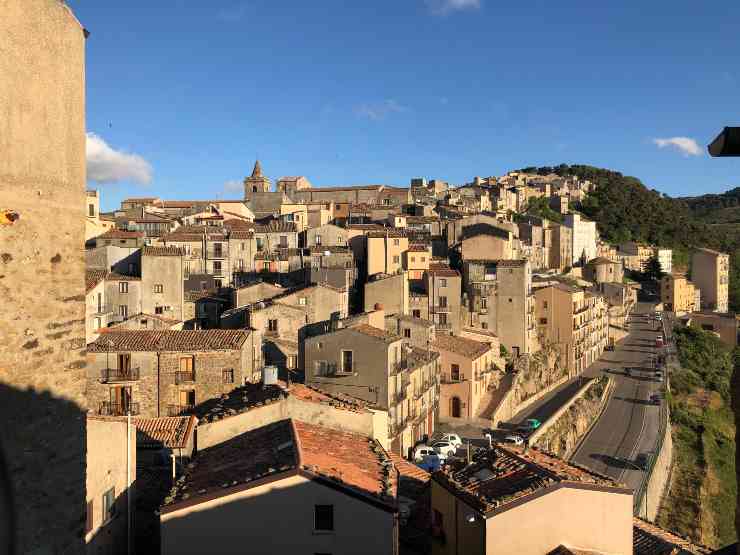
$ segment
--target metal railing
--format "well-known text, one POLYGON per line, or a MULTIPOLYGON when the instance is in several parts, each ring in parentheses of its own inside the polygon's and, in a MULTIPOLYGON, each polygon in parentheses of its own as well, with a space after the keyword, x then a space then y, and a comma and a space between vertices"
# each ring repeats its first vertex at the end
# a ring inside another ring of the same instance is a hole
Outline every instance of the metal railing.
POLYGON ((435 322, 435 327, 440 330, 451 330, 452 328, 452 324, 448 322, 447 323, 443 323, 435 322))
POLYGON ((195 382, 195 371, 194 370, 190 371, 175 371, 175 383, 178 384, 186 383, 195 382))
POLYGON ((139 414, 139 402, 117 403, 106 401, 100 402, 99 413, 100 415, 109 416, 124 416, 129 414, 134 416, 139 414))
POLYGON ((221 249, 207 248, 206 251, 206 257, 209 259, 223 259, 228 257, 228 249, 221 249))
POLYGON ((132 381, 137 381, 140 377, 140 369, 138 367, 124 369, 118 368, 106 368, 101 370, 101 383, 108 383, 132 381))
POLYGON ((391 395, 392 403, 395 405, 397 405, 404 401, 407 397, 407 393, 405 389, 401 389, 401 390, 396 392, 391 395))
POLYGON ((117 307, 111 304, 104 304, 98 305, 97 304, 89 306, 90 313, 93 315, 103 315, 111 313, 116 312, 117 307))

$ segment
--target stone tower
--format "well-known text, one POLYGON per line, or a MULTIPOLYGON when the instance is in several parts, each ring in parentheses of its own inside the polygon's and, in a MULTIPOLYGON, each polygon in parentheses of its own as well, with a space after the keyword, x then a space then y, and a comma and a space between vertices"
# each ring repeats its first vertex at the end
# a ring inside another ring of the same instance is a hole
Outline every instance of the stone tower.
POLYGON ((252 174, 244 180, 244 196, 245 200, 249 200, 253 195, 253 193, 262 192, 270 192, 271 186, 271 181, 267 177, 263 175, 260 162, 257 159, 252 174))

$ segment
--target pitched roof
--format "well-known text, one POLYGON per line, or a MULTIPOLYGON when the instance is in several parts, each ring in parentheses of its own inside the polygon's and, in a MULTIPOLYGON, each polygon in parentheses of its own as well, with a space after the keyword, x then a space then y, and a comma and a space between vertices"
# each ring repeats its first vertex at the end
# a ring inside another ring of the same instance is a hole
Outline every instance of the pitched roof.
POLYGON ((279 385, 264 385, 260 383, 247 383, 221 396, 206 400, 198 405, 194 411, 200 422, 207 423, 217 421, 246 412, 255 408, 264 406, 281 400, 288 396, 279 385))
POLYGON ((680 553, 696 555, 702 555, 709 554, 713 552, 711 548, 693 543, 692 541, 657 526, 642 519, 635 517, 633 520, 633 551, 634 555, 672 555, 675 553, 680 553), (682 551, 674 551, 677 548, 682 551))
POLYGON ((450 352, 472 359, 480 357, 491 349, 490 344, 477 341, 467 338, 452 335, 440 334, 435 337, 435 341, 430 344, 434 348, 450 352))
POLYGON ((263 177, 263 175, 261 165, 259 160, 256 160, 251 177, 255 178, 258 177, 263 177))
POLYGON ((272 233, 277 232, 288 233, 297 231, 296 225, 294 223, 286 222, 270 221, 269 223, 256 225, 254 229, 256 233, 272 233))
POLYGON ((248 489, 253 486, 299 474, 305 478, 319 481, 390 511, 396 511, 397 479, 393 464, 381 446, 373 439, 357 434, 330 429, 293 420, 285 419, 241 434, 199 452, 165 500, 163 513, 248 489))
POLYGON ((177 247, 171 246, 144 246, 142 249, 142 256, 184 256, 185 252, 184 250, 177 247))
POLYGON ((114 272, 108 272, 105 277, 105 281, 141 281, 141 276, 127 275, 121 274, 114 272))
POLYGON ((590 487, 600 487, 615 493, 632 494, 631 490, 617 484, 612 479, 595 473, 585 468, 568 463, 552 455, 530 448, 525 453, 523 449, 498 445, 492 449, 478 455, 472 464, 468 465, 463 460, 452 465, 433 475, 433 479, 449 491, 462 499, 470 506, 484 514, 504 507, 520 499, 560 484, 586 484, 590 487))
POLYGON ((104 269, 86 269, 85 281, 86 285, 86 293, 90 291, 102 281, 103 281, 108 273, 108 271, 104 269))
POLYGON ((231 350, 241 349, 250 334, 249 330, 226 330, 215 329, 211 330, 120 330, 104 333, 87 346, 88 352, 101 353, 119 351, 160 351, 183 352, 231 350))
POLYGON ((596 265, 617 264, 619 263, 608 259, 604 257, 597 257, 587 262, 590 265, 596 265))
POLYGON ((382 340, 389 343, 400 340, 401 337, 376 327, 364 323, 345 328, 367 336, 382 340))
POLYGON ((128 231, 117 229, 111 229, 96 237, 96 239, 141 239, 145 236, 144 232, 136 231, 128 231))
POLYGON ((428 274, 437 276, 442 277, 458 277, 461 275, 456 270, 452 269, 449 265, 436 263, 431 263, 427 272, 428 274))
MULTIPOLYGON (((129 320, 140 319, 144 318, 157 320, 163 323, 171 326, 182 322, 182 320, 177 319, 173 318, 169 318, 162 315, 144 313, 140 312, 135 315, 130 317, 129 320)), ((124 326, 126 323, 126 321, 120 321, 122 322, 113 323, 109 325, 108 329, 124 326)))
POLYGON ((137 442, 137 446, 148 447, 157 447, 161 445, 170 448, 185 448, 191 436, 195 426, 196 420, 194 416, 182 416, 178 417, 144 418, 134 418, 132 421, 136 428, 137 442))

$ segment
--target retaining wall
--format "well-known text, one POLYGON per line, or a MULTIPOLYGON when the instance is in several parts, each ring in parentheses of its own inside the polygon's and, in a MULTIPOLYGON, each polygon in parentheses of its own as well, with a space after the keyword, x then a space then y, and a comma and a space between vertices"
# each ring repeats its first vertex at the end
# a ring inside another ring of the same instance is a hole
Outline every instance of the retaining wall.
MULTIPOLYGON (((669 484, 672 470, 672 464, 673 450, 671 430, 670 425, 666 425, 664 429, 664 434, 661 448, 658 454, 646 485, 644 488, 644 493, 636 509, 636 515, 641 517, 649 521, 654 522, 657 517, 662 500, 669 484)), ((670 417, 668 414, 666 422, 670 422, 670 417)))
POLYGON ((554 413, 546 421, 542 422, 541 426, 529 436, 530 445, 536 443, 537 439, 541 437, 569 408, 576 400, 582 397, 594 382, 593 378, 585 381, 584 385, 578 389, 576 393, 554 413))

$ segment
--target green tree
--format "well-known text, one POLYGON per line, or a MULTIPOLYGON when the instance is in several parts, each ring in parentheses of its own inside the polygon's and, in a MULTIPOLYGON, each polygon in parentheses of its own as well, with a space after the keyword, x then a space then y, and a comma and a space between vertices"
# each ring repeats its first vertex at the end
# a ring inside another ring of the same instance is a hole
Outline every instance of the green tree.
POLYGON ((653 256, 647 262, 644 274, 648 278, 652 280, 659 281, 663 277, 664 273, 662 270, 661 265, 657 257, 653 256))

